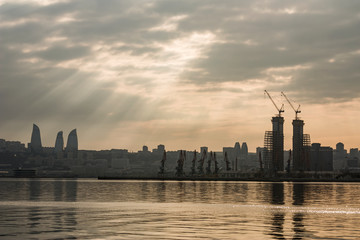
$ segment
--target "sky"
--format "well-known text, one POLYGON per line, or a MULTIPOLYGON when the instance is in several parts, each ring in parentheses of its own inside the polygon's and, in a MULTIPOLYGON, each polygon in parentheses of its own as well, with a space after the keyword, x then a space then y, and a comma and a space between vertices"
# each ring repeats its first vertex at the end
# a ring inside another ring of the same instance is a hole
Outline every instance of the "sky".
POLYGON ((26 143, 30 141, 33 122, 40 127, 43 146, 54 147, 57 131, 64 131, 65 140, 72 129, 77 128, 80 149, 127 149, 138 152, 145 144, 151 149, 163 143, 167 150, 187 149, 192 151, 206 145, 211 150, 221 151, 223 147, 234 146, 235 142, 247 142, 250 152, 263 145, 265 130, 271 130, 271 118, 278 112, 264 93, 265 89, 272 95, 276 104, 285 106, 285 149, 290 149, 292 144, 292 123, 295 113, 280 93, 284 91, 295 107, 301 105, 300 117, 305 121, 304 132, 311 135, 311 141, 334 147, 337 142, 343 142, 346 149, 360 147, 359 125, 360 111, 360 0, 279 1, 253 0, 249 1, 187 0, 178 1, 164 0, 122 0, 81 0, 77 1, 55 0, 0 0, 0 138, 26 143))

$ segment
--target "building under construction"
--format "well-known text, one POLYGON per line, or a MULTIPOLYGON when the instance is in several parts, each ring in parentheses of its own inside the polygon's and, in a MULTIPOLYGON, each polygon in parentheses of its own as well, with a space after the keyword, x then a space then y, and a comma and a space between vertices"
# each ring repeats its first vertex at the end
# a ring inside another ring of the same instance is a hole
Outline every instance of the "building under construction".
POLYGON ((306 134, 303 134, 303 131, 304 121, 297 118, 295 119, 294 119, 292 123, 293 127, 293 159, 292 170, 295 171, 305 171, 310 170, 310 148, 311 146, 310 135, 306 134))
POLYGON ((304 121, 298 118, 298 113, 301 113, 300 108, 300 104, 296 110, 295 108, 291 102, 287 97, 284 92, 281 92, 282 95, 287 101, 295 113, 295 118, 292 123, 293 127, 293 152, 292 150, 293 155, 292 170, 295 171, 306 171, 310 170, 310 150, 311 146, 310 135, 306 134, 303 133, 304 121))
POLYGON ((281 115, 282 112, 284 112, 283 105, 280 109, 273 100, 269 93, 265 89, 265 92, 268 96, 279 113, 274 117, 272 117, 272 131, 266 131, 264 141, 264 168, 272 173, 276 173, 278 171, 284 171, 284 136, 283 131, 284 119, 281 115))
POLYGON ((280 116, 272 117, 272 123, 273 127, 272 131, 265 131, 264 145, 265 149, 264 156, 264 169, 268 169, 272 172, 283 171, 284 169, 284 139, 283 128, 284 118, 280 116))

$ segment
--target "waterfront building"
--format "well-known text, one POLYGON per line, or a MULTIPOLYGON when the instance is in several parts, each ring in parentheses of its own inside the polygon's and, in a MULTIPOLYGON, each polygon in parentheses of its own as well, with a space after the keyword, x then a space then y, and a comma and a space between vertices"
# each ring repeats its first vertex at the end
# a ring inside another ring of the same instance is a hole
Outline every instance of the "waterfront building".
POLYGON ((284 137, 283 130, 284 118, 282 117, 277 116, 272 118, 273 132, 273 151, 272 156, 273 162, 272 160, 274 170, 277 171, 283 171, 284 169, 284 163, 283 165, 284 159, 284 137))
POLYGON ((293 139, 292 160, 292 170, 295 171, 303 171, 310 170, 310 146, 311 142, 310 139, 310 135, 306 134, 303 133, 303 131, 304 121, 297 118, 295 119, 294 119, 292 123, 293 127, 293 139))
POLYGON ((204 146, 202 147, 200 147, 200 154, 203 154, 205 150, 206 155, 208 152, 208 147, 204 146))
POLYGON ((240 153, 240 168, 243 170, 247 170, 250 166, 251 165, 248 161, 248 147, 246 142, 243 142, 241 146, 240 153))
POLYGON ((40 131, 39 127, 35 124, 33 124, 33 128, 31 137, 31 141, 29 145, 31 153, 41 153, 42 151, 42 147, 41 140, 40 131))
POLYGON ((266 131, 264 141, 264 154, 263 159, 264 169, 266 169, 273 173, 284 170, 284 137, 283 130, 284 118, 280 116, 272 117, 272 131, 266 131))
POLYGON ((162 153, 161 154, 165 151, 165 146, 161 144, 159 145, 158 145, 157 149, 158 153, 162 153))
POLYGON ((164 154, 163 153, 165 150, 165 146, 161 144, 157 146, 157 148, 152 150, 152 153, 160 154, 164 154))
POLYGON ((64 145, 63 136, 63 132, 61 131, 60 130, 57 134, 55 144, 55 150, 54 148, 55 153, 62 153, 63 151, 64 145))
POLYGON ((347 167, 350 168, 357 168, 359 165, 359 152, 358 148, 351 148, 349 152, 349 157, 347 161, 347 167))
POLYGON ((0 139, 0 152, 6 152, 17 153, 24 152, 26 151, 25 144, 24 144, 19 141, 7 141, 4 139, 0 139))
POLYGON ((334 170, 338 170, 345 169, 347 165, 347 152, 344 148, 344 144, 341 142, 340 142, 336 144, 336 148, 334 151, 334 157, 333 166, 334 170))
POLYGON ((330 147, 322 147, 320 143, 314 143, 311 145, 310 164, 310 170, 313 171, 333 171, 333 149, 330 147))
POLYGON ((78 151, 78 139, 76 129, 74 129, 69 133, 67 141, 66 150, 67 152, 71 152, 78 151))

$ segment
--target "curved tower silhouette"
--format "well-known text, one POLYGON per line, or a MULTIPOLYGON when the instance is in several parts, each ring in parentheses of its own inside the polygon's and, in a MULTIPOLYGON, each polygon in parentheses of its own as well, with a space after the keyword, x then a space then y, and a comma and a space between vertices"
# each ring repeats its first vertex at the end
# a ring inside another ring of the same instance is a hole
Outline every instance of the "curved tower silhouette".
POLYGON ((40 131, 39 127, 35 124, 33 124, 33 128, 31 138, 30 149, 31 147, 31 152, 37 153, 41 152, 42 148, 40 133, 40 131))
POLYGON ((58 153, 63 151, 64 145, 63 136, 63 132, 61 131, 59 131, 56 138, 55 145, 55 153, 58 153))
POLYGON ((66 147, 66 151, 77 151, 78 149, 78 141, 76 129, 74 129, 69 133, 66 147))
POLYGON ((246 142, 243 142, 241 146, 241 154, 246 155, 248 155, 248 147, 246 142))

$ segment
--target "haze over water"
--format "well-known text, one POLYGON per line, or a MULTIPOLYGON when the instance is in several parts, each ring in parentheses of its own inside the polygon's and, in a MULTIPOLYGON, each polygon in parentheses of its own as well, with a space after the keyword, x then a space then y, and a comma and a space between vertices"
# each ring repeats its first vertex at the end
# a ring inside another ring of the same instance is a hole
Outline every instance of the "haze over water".
POLYGON ((0 238, 5 239, 356 239, 360 234, 358 226, 360 218, 360 201, 357 194, 360 189, 360 183, 275 183, 253 182, 149 181, 105 181, 86 179, 73 180, 55 179, 2 179, 0 187, 0 238))

